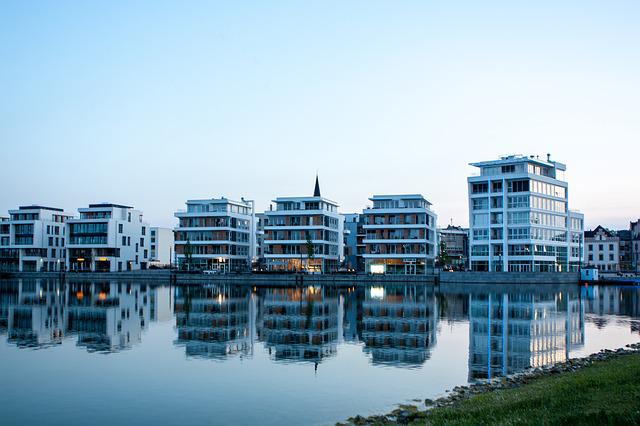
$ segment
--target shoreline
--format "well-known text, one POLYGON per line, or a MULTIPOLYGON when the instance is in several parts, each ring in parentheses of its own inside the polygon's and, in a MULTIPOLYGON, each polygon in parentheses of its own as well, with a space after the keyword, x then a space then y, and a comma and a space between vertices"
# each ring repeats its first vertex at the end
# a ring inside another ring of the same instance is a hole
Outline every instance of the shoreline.
POLYGON ((527 285, 580 284, 578 272, 525 272, 521 273, 513 272, 440 272, 424 275, 377 275, 355 274, 267 274, 257 273, 213 275, 182 273, 177 273, 167 270, 143 270, 145 271, 68 273, 52 272, 15 272, 1 275, 5 278, 19 278, 83 280, 125 280, 162 281, 174 284, 195 284, 202 283, 245 284, 250 283, 257 286, 272 285, 318 285, 325 284, 348 287, 355 286, 364 286, 374 284, 410 284, 453 285, 522 284, 527 285))
POLYGON ((428 399, 416 399, 412 401, 422 401, 421 405, 403 404, 398 404, 398 408, 386 414, 378 414, 367 416, 356 415, 336 424, 337 426, 356 425, 407 424, 414 422, 420 422, 429 424, 429 416, 436 410, 451 408, 462 402, 468 401, 477 396, 490 394, 496 391, 505 390, 520 389, 541 379, 566 376, 581 371, 595 364, 604 363, 629 355, 640 355, 640 342, 636 342, 614 350, 605 349, 587 356, 578 358, 573 358, 557 364, 545 367, 529 368, 521 372, 506 376, 497 377, 483 382, 457 386, 445 392, 445 395, 434 400, 428 399))

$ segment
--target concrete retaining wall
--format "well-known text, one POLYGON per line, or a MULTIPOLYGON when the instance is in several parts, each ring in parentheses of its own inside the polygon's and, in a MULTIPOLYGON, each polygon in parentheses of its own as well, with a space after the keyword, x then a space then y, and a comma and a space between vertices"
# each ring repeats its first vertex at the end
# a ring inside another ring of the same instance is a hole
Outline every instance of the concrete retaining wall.
MULTIPOLYGON (((443 272, 438 275, 338 275, 252 274, 228 275, 180 274, 172 275, 169 270, 149 270, 145 271, 118 272, 114 273, 66 273, 65 278, 70 281, 103 280, 120 280, 155 281, 160 284, 170 282, 178 284, 215 283, 224 283, 262 286, 273 285, 303 285, 322 284, 342 286, 388 284, 459 284, 477 285, 498 284, 536 285, 553 284, 577 284, 579 280, 579 273, 545 273, 485 272, 443 272)), ((61 278, 61 273, 16 273, 11 276, 22 278, 44 278, 57 279, 61 278)))

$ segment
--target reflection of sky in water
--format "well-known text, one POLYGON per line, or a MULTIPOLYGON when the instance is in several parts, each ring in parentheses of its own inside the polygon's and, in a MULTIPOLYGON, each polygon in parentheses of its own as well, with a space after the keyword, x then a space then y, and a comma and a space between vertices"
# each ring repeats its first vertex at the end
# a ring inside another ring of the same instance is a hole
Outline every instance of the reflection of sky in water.
POLYGON ((639 291, 631 288, 592 288, 585 292, 572 288, 546 288, 535 293, 521 292, 515 287, 502 287, 487 294, 480 290, 440 293, 428 286, 382 287, 349 291, 318 287, 299 289, 254 289, 247 287, 170 288, 109 282, 59 285, 38 281, 13 281, 0 284, 0 358, 2 423, 91 423, 184 424, 188 423, 331 424, 352 415, 381 412, 414 398, 432 398, 468 380, 517 371, 528 365, 546 365, 573 356, 580 356, 639 340, 639 291))

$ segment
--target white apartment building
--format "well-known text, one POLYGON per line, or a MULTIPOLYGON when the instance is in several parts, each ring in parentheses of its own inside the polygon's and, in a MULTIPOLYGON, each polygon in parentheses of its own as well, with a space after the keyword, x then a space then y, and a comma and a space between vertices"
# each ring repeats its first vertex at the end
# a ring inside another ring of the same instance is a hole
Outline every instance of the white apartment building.
POLYGON ((475 271, 578 271, 582 258, 584 232, 583 228, 584 216, 580 213, 569 210, 569 198, 568 185, 564 176, 566 165, 551 160, 549 155, 545 161, 533 156, 509 156, 493 161, 488 161, 470 164, 480 170, 480 174, 468 178, 469 204, 469 236, 471 269, 475 271))
POLYGON ((586 264, 597 267, 600 271, 607 272, 618 272, 620 269, 619 261, 620 245, 620 238, 613 232, 598 225, 593 231, 585 231, 586 264))
POLYGON ((67 268, 72 271, 114 272, 147 269, 149 257, 149 226, 143 220, 142 212, 129 206, 108 203, 92 204, 85 208, 79 208, 80 219, 67 220, 67 268))
POLYGON ((422 195, 416 194, 409 195, 375 195, 370 198, 374 206, 363 210, 365 236, 363 242, 365 246, 364 259, 366 273, 395 274, 425 274, 432 271, 437 253, 436 246, 436 228, 437 216, 431 209, 431 204, 422 195))
POLYGON ((174 242, 174 232, 171 228, 155 227, 151 227, 150 230, 149 257, 149 264, 158 267, 169 266, 172 262, 174 242))
POLYGON ((250 268, 255 249, 254 234, 254 210, 252 201, 234 201, 223 197, 218 199, 187 200, 187 211, 179 211, 174 214, 180 222, 175 230, 175 252, 179 268, 187 270, 214 270, 224 273, 232 271, 245 271, 250 268))
POLYGON ((32 205, 33 206, 21 206, 16 210, 9 210, 10 218, 0 221, 0 270, 18 272, 32 272, 59 271, 64 269, 65 249, 65 221, 72 217, 61 209, 49 207, 32 205))
POLYGON ((271 271, 300 271, 304 270, 316 273, 325 273, 337 271, 343 254, 343 218, 338 212, 338 204, 321 196, 317 179, 313 197, 282 197, 274 199, 275 211, 272 204, 270 210, 265 212, 266 223, 264 227, 264 241, 265 251, 264 255, 267 269, 271 271))

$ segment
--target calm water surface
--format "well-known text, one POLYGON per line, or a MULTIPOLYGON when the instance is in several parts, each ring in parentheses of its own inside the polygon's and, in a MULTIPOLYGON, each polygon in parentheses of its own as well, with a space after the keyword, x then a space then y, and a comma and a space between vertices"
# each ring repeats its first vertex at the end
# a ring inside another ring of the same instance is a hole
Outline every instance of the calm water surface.
POLYGON ((515 286, 488 287, 479 285, 449 291, 421 285, 339 289, 324 287, 286 288, 262 288, 217 285, 193 287, 154 286, 132 282, 66 282, 27 280, 0 280, 0 424, 82 424, 105 425, 128 424, 331 424, 356 414, 375 414, 393 409, 395 404, 437 396, 457 385, 519 371, 530 366, 543 366, 607 348, 616 348, 640 340, 640 290, 628 287, 544 287, 526 292, 515 286))

